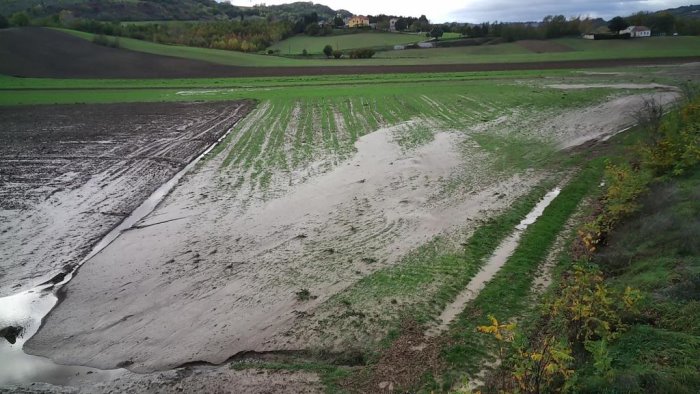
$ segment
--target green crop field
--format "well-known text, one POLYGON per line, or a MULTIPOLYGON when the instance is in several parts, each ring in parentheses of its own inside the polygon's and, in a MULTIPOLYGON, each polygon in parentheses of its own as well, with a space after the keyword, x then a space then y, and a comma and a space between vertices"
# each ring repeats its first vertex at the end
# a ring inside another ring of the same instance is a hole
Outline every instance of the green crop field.
POLYGON ((269 49, 279 51, 283 55, 300 55, 304 49, 310 54, 321 54, 323 49, 327 45, 331 45, 334 49, 341 50, 346 50, 360 48, 366 48, 385 47, 391 48, 395 45, 416 43, 424 41, 427 39, 424 35, 382 32, 364 32, 318 37, 313 37, 305 35, 298 35, 279 42, 271 46, 269 49))
MULTIPOLYGON (((610 59, 663 57, 700 56, 700 37, 653 37, 649 39, 598 41, 578 39, 553 40, 571 47, 575 51, 551 53, 533 53, 515 43, 466 47, 404 50, 379 52, 374 58, 353 60, 345 58, 339 60, 333 59, 311 58, 307 59, 255 54, 205 48, 168 45, 120 37, 120 47, 131 50, 167 56, 172 56, 236 66, 265 67, 341 66, 356 65, 399 65, 496 63, 610 59)), ((60 30, 88 40, 92 39, 92 34, 62 29, 60 30)), ((335 36, 328 36, 319 51, 335 36)), ((393 35, 389 33, 365 33, 383 36, 393 35)), ((318 37, 305 37, 298 40, 315 39, 318 37)), ((400 38, 405 35, 395 35, 400 38)), ((348 35, 349 39, 355 35, 348 35)))

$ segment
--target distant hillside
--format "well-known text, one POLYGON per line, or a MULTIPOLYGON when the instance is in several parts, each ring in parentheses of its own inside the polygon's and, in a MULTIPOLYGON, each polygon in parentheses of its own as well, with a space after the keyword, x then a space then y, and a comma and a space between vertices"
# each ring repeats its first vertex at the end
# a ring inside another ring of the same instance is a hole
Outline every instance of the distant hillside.
POLYGON ((0 0, 0 14, 7 15, 20 11, 26 11, 32 17, 43 17, 58 14, 61 10, 71 11, 74 17, 107 21, 166 20, 204 20, 239 17, 243 12, 242 8, 234 6, 229 3, 218 3, 212 0, 91 0, 0 0))
POLYGON ((687 6, 683 6, 676 8, 659 11, 656 13, 669 13, 677 17, 686 18, 700 18, 700 5, 691 5, 687 6))
POLYGON ((8 16, 16 12, 25 11, 32 17, 45 17, 57 14, 63 10, 70 11, 73 17, 105 21, 144 21, 236 19, 256 17, 295 20, 303 15, 315 13, 322 19, 331 19, 340 13, 343 17, 353 15, 345 10, 334 10, 324 5, 310 2, 301 2, 272 6, 257 5, 252 7, 241 7, 232 5, 227 2, 217 2, 213 0, 0 0, 0 14, 8 16))
POLYGON ((338 10, 334 10, 329 7, 322 4, 315 4, 312 2, 294 2, 294 3, 266 6, 259 6, 257 5, 251 8, 256 11, 259 16, 270 16, 277 19, 296 19, 301 15, 308 14, 315 12, 318 16, 320 20, 332 20, 338 13, 342 17, 349 17, 353 15, 351 12, 342 9, 338 10))

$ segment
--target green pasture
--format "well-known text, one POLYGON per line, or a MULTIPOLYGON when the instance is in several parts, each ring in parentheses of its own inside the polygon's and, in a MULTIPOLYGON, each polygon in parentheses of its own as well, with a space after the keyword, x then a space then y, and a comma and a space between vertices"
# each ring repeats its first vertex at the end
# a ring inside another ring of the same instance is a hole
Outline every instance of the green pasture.
MULTIPOLYGON (((119 38, 120 46, 125 49, 161 55, 178 57, 234 66, 263 67, 280 67, 374 65, 472 64, 487 63, 536 62, 552 61, 668 57, 700 56, 700 37, 654 37, 645 39, 597 41, 578 39, 564 39, 554 40, 575 49, 570 52, 544 53, 533 53, 515 43, 450 48, 416 49, 379 52, 371 59, 327 59, 318 57, 302 58, 255 54, 205 48, 158 44, 151 42, 125 38, 119 38)), ((337 45, 331 41, 344 37, 348 40, 352 40, 354 36, 364 34, 383 36, 414 38, 419 36, 387 33, 359 33, 354 35, 321 37, 323 44, 314 50, 320 52, 326 44, 337 45)), ((88 40, 92 40, 93 34, 63 29, 60 30, 88 40)), ((320 39, 317 37, 299 37, 300 42, 309 39, 320 39)), ((281 54, 285 54, 285 47, 280 47, 281 54)), ((296 54, 301 53, 302 48, 297 50, 296 54)))
MULTIPOLYGON (((519 83, 523 79, 536 81, 545 77, 576 78, 575 71, 564 70, 560 71, 537 71, 460 73, 363 75, 253 78, 117 80, 18 78, 0 75, 0 105, 131 102, 160 101, 200 101, 249 99, 262 100, 282 98, 343 97, 399 97, 421 95, 437 96, 438 101, 444 101, 439 96, 445 94, 475 94, 485 97, 497 96, 498 100, 519 105, 518 99, 527 102, 539 102, 538 96, 554 104, 560 104, 562 92, 553 89, 523 90, 519 83), (511 101, 512 93, 520 97, 511 101)), ((585 96, 602 89, 580 91, 568 96, 566 103, 577 103, 576 96, 585 96)))
POLYGON ((330 45, 337 50, 345 50, 361 48, 367 48, 384 47, 393 48, 394 45, 401 45, 421 42, 427 39, 424 35, 397 33, 381 32, 365 32, 360 33, 324 36, 320 37, 303 35, 299 35, 283 40, 273 45, 268 49, 278 51, 283 55, 299 55, 305 50, 310 54, 322 54, 322 50, 326 45, 330 45))

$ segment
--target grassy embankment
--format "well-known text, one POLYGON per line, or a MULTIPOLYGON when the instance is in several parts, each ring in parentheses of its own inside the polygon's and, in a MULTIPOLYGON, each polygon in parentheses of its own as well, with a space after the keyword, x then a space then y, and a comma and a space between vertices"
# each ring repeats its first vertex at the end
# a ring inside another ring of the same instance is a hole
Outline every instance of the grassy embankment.
MULTIPOLYGON (((654 37, 649 39, 598 41, 578 39, 559 39, 554 41, 570 47, 575 50, 568 52, 544 53, 533 53, 514 43, 492 45, 449 48, 421 49, 379 52, 374 58, 354 60, 348 59, 301 59, 267 55, 249 54, 239 52, 202 48, 166 45, 126 38, 120 38, 120 46, 125 49, 161 55, 179 57, 235 66, 270 67, 332 66, 341 65, 406 65, 435 64, 536 62, 566 60, 583 60, 694 56, 700 56, 700 37, 654 37)), ((93 38, 93 34, 61 29, 65 32, 89 40, 93 38)), ((329 40, 337 39, 330 35, 329 40)), ((334 45, 333 41, 325 43, 334 45)), ((279 48, 284 52, 284 46, 279 48)))
MULTIPOLYGON (((491 389, 553 391, 566 387, 575 392, 696 392, 700 386, 700 321, 699 317, 700 233, 700 158, 698 130, 700 123, 700 108, 697 100, 685 104, 679 112, 672 111, 661 124, 649 122, 616 140, 617 144, 607 151, 603 186, 593 191, 590 205, 573 230, 566 248, 560 253, 554 287, 530 315, 520 316, 514 339, 508 339, 511 328, 503 328, 503 338, 498 344, 506 348, 504 364, 489 381, 491 389)), ((512 293, 510 289, 492 302, 485 303, 476 311, 493 313, 501 322, 512 321, 513 317, 501 307, 512 293)), ((475 326, 474 322, 461 327, 461 335, 472 338, 475 326)), ((472 356, 476 349, 465 349, 464 355, 472 356)), ((494 347, 498 346, 492 336, 488 336, 494 347)))
MULTIPOLYGON (((629 179, 621 185, 651 182, 641 188, 641 196, 613 206, 610 201, 602 200, 604 212, 614 212, 621 206, 626 214, 605 238, 606 243, 592 255, 590 262, 600 269, 605 278, 605 284, 613 291, 622 293, 628 286, 639 290, 642 299, 633 311, 622 316, 622 329, 608 342, 607 351, 599 355, 577 356, 575 367, 577 374, 576 385, 581 391, 592 392, 607 390, 614 392, 660 392, 691 393, 700 391, 700 276, 700 125, 700 97, 696 96, 677 112, 673 112, 659 125, 649 124, 637 143, 644 147, 621 156, 612 163, 625 170, 617 174, 629 179)), ((631 187, 613 188, 612 184, 609 189, 621 196, 631 187)))

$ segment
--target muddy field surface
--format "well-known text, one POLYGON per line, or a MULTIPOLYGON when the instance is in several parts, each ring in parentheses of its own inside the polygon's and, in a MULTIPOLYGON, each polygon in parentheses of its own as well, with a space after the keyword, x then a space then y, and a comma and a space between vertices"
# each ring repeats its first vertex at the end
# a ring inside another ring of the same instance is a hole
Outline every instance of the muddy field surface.
POLYGON ((94 243, 130 213, 157 188, 216 140, 252 108, 251 102, 220 102, 212 103, 73 105, 0 108, 0 201, 0 296, 14 294, 43 282, 62 272, 68 272, 89 250, 94 243))
MULTIPOLYGON (((63 32, 44 28, 13 28, 0 30, 0 74, 25 77, 70 78, 175 78, 289 76, 438 72, 570 69, 640 65, 675 64, 700 61, 700 57, 623 59, 578 61, 562 61, 540 62, 422 65, 354 66, 244 67, 228 66, 200 61, 156 55, 100 46, 63 32)), ((536 44, 542 51, 550 52, 554 49, 551 43, 545 46, 536 44)))
MULTIPOLYGON (((156 211, 86 264, 65 288, 65 298, 48 316, 44 326, 24 347, 30 353, 49 356, 60 363, 79 363, 107 369, 123 366, 137 372, 161 370, 192 362, 222 363, 237 353, 306 349, 310 338, 290 334, 292 329, 328 298, 375 271, 392 264, 418 244, 475 219, 485 218, 485 212, 504 208, 536 182, 538 177, 491 178, 474 185, 464 195, 446 196, 440 194, 440 184, 464 165, 463 137, 452 133, 438 133, 432 143, 406 151, 392 139, 395 127, 371 132, 356 142, 357 154, 328 172, 301 183, 283 174, 272 183, 286 189, 283 197, 267 200, 242 186, 237 193, 225 185, 237 176, 219 171, 225 152, 211 160, 181 183, 156 211), (309 297, 299 298, 300 289, 308 289, 309 297), (78 322, 92 321, 88 327, 78 322)), ((469 158, 472 171, 480 171, 482 156, 476 153, 469 158)))
MULTIPOLYGON (((357 331, 339 308, 323 306, 327 300, 380 269, 392 266, 413 249, 437 236, 459 231, 467 237, 480 221, 509 206, 544 178, 545 173, 532 171, 497 176, 489 166, 488 154, 466 133, 435 127, 433 140, 411 149, 398 145, 397 136, 416 125, 411 121, 374 131, 356 140, 354 155, 327 167, 323 157, 301 169, 273 173, 268 194, 257 189, 256 167, 225 166, 228 155, 248 135, 245 129, 237 131, 221 150, 184 178, 156 210, 82 267, 74 279, 64 287, 61 302, 48 314, 40 331, 24 345, 28 353, 45 356, 61 364, 79 364, 105 369, 123 367, 141 373, 163 370, 194 362, 222 363, 237 354, 248 351, 271 352, 345 346, 357 331), (444 193, 445 187, 455 180, 462 185, 457 192, 444 193), (316 168, 330 168, 319 173, 316 168)), ((630 119, 616 115, 633 112, 645 96, 633 95, 577 110, 565 111, 528 127, 559 143, 560 150, 619 131, 630 119)), ((255 145, 253 163, 267 159, 266 147, 275 143, 272 131, 267 131, 255 145)), ((507 118, 470 133, 490 132, 509 127, 507 118)), ((384 313, 374 305, 361 305, 367 316, 384 313)), ((677 93, 661 91, 650 95, 671 101, 677 93)), ((269 104, 263 103, 252 116, 251 127, 269 104)))
POLYGON ((30 394, 51 393, 64 394, 121 393, 135 394, 142 393, 164 394, 177 393, 258 394, 319 394, 324 392, 323 386, 317 374, 310 372, 271 371, 254 369, 235 370, 226 365, 221 367, 201 366, 190 366, 174 370, 144 374, 136 374, 125 372, 115 374, 110 372, 96 372, 88 375, 80 374, 70 377, 68 385, 56 385, 44 383, 37 383, 22 385, 9 385, 0 387, 0 393, 21 393, 30 394))

